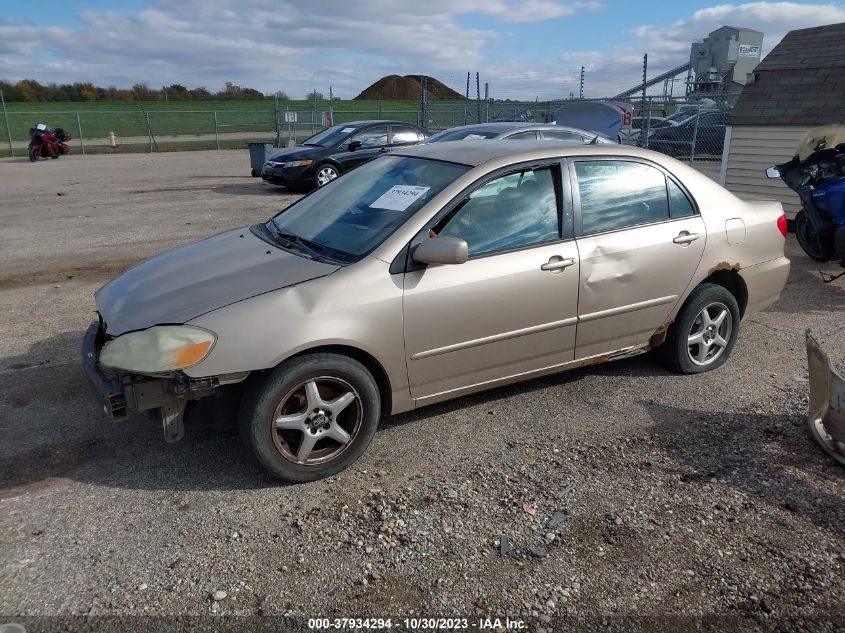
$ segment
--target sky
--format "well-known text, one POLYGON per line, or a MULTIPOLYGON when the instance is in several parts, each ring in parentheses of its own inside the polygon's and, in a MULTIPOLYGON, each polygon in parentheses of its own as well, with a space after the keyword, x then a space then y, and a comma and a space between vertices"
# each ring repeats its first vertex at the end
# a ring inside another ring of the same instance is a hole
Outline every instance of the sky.
POLYGON ((312 89, 350 99, 383 75, 427 74, 464 93, 467 73, 472 72, 472 93, 475 97, 475 72, 494 98, 551 99, 579 93, 580 67, 585 66, 585 96, 610 96, 641 82, 643 53, 649 53, 649 77, 688 61, 690 44, 723 25, 753 28, 764 33, 764 56, 789 30, 845 21, 845 2, 754 2, 725 4, 679 0, 663 2, 634 0, 325 0, 52 0, 0 0, 0 79, 16 81, 28 77, 43 83, 91 82, 97 85, 127 88, 139 82, 155 88, 175 83, 217 91, 228 81, 268 93, 283 91, 292 98, 302 98, 312 89))

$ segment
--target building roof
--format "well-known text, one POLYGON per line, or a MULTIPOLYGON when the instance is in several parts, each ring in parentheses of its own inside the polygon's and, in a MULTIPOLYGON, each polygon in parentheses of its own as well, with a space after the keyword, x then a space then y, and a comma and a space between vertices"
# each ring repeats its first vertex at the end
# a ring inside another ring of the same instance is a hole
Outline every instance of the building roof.
POLYGON ((746 85, 730 115, 730 125, 819 125, 831 123, 845 123, 845 23, 790 31, 781 41, 760 63, 754 71, 755 81, 746 85))

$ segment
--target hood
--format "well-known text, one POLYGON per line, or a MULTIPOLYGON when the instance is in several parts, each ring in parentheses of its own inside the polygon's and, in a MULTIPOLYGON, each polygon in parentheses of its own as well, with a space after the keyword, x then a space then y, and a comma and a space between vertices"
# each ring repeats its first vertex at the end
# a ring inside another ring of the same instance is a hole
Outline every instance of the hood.
POLYGON ((139 264, 108 283, 95 293, 97 308, 106 324, 108 334, 116 335, 161 324, 183 323, 215 309, 260 294, 320 277, 335 271, 340 266, 308 259, 281 249, 264 241, 252 233, 248 227, 225 232, 200 241, 182 246, 139 264))
POLYGON ((307 158, 324 151, 326 148, 314 146, 295 146, 273 154, 267 158, 267 161, 272 161, 277 162, 301 159, 307 158))

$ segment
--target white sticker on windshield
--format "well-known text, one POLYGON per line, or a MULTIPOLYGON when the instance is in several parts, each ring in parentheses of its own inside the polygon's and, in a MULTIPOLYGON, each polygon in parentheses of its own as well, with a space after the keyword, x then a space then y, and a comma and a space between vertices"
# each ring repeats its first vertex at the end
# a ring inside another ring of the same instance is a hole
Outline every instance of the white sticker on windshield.
POLYGON ((486 140, 486 137, 482 135, 478 134, 469 134, 463 139, 466 140, 486 140))
POLYGON ((404 211, 431 188, 429 187, 416 186, 408 185, 395 185, 382 195, 370 205, 370 208, 398 211, 404 211))
POLYGON ((352 132, 356 130, 357 129, 353 127, 349 127, 347 128, 343 128, 341 132, 344 133, 348 133, 352 132))

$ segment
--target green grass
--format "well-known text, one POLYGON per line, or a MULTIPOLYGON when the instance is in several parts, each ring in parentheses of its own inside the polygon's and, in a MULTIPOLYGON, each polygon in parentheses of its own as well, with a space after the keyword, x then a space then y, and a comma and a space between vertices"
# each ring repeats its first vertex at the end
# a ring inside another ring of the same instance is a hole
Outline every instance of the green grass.
MULTIPOLYGON (((215 133, 215 122, 220 133, 266 132, 273 135, 275 131, 274 100, 255 100, 251 101, 153 102, 107 102, 7 103, 8 124, 13 141, 25 141, 29 139, 29 128, 43 122, 53 128, 61 127, 78 139, 81 126, 83 138, 106 138, 111 131, 120 138, 147 136, 147 117, 154 136, 211 134, 215 133)), ((331 103, 336 124, 364 118, 391 118, 416 123, 418 119, 418 101, 336 101, 331 103)), ((280 103, 281 110, 296 110, 298 114, 297 136, 302 139, 321 128, 321 112, 329 110, 329 102, 317 102, 303 101, 289 101, 280 103)), ((5 120, 0 119, 0 143, 9 140, 5 120)))

